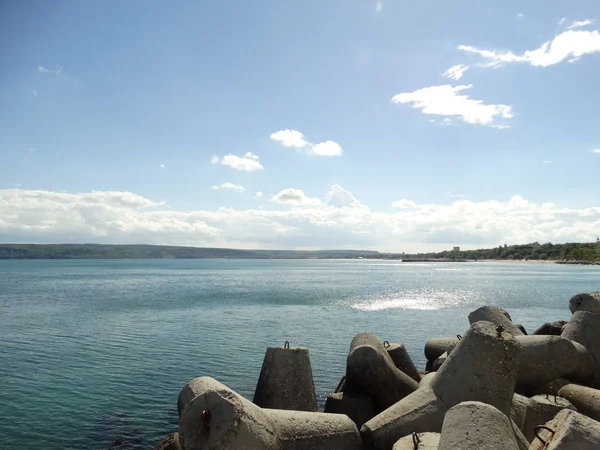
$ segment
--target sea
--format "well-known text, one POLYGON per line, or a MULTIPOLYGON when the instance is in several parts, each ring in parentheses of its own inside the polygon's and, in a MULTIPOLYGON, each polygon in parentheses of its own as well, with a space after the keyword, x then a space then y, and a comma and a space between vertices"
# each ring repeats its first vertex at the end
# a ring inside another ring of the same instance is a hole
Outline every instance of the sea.
POLYGON ((415 263, 375 260, 174 260, 0 260, 0 450, 64 450, 151 449, 160 438, 177 429, 177 395, 186 382, 198 376, 212 376, 251 400, 267 346, 291 345, 309 348, 319 408, 345 372, 345 363, 351 339, 357 332, 372 331, 383 340, 404 343, 419 370, 425 368, 424 345, 428 339, 465 333, 469 312, 485 304, 503 307, 530 332, 546 321, 569 319, 568 299, 576 293, 600 290, 600 267, 526 263, 415 263))

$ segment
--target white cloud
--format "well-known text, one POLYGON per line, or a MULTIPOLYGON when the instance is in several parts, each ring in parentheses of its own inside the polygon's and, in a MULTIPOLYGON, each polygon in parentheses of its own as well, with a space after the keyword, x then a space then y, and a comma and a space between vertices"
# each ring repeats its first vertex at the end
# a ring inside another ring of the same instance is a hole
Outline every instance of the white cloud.
POLYGON ((245 192, 246 190, 243 186, 236 184, 231 183, 229 182, 225 182, 220 185, 216 186, 212 186, 212 190, 218 190, 223 189, 241 193, 245 192))
POLYGON ((516 195, 505 201, 492 200, 477 202, 462 199, 445 203, 418 203, 407 199, 394 202, 397 208, 393 213, 372 211, 347 190, 336 184, 332 188, 329 202, 282 210, 263 208, 240 210, 225 208, 213 210, 174 211, 161 202, 156 202, 129 192, 96 192, 76 194, 16 189, 0 190, 0 242, 71 242, 138 243, 250 248, 371 248, 383 251, 416 251, 439 250, 458 245, 468 248, 532 242, 569 242, 595 241, 600 225, 600 206, 575 209, 562 208, 550 202, 534 203, 516 195))
POLYGON ((221 163, 234 169, 234 170, 252 172, 258 170, 262 170, 263 168, 259 161, 259 157, 249 152, 240 157, 233 155, 227 155, 223 157, 221 163))
POLYGON ((570 24, 567 28, 567 30, 584 27, 592 24, 594 21, 587 19, 585 20, 579 21, 575 21, 570 24))
POLYGON ((161 163, 159 167, 162 169, 167 168, 167 166, 166 165, 161 163))
POLYGON ((298 149, 304 149, 309 154, 320 156, 341 156, 343 152, 342 148, 338 143, 329 140, 318 144, 313 144, 307 141, 304 134, 296 130, 290 129, 278 131, 270 135, 270 138, 280 143, 286 147, 292 147, 298 149))
POLYGON ((558 21, 558 25, 562 25, 566 22, 567 18, 568 17, 563 17, 558 21))
POLYGON ((542 160, 541 162, 544 164, 551 164, 554 162, 551 160, 542 160))
POLYGON ((284 204, 299 206, 316 206, 321 204, 320 200, 316 198, 311 198, 306 196, 302 190, 293 188, 289 188, 283 190, 271 197, 270 201, 277 203, 284 204))
POLYGON ((284 129, 271 134, 270 137, 271 139, 276 141, 286 147, 302 148, 311 144, 305 140, 305 136, 300 132, 296 130, 290 129, 284 129))
POLYGON ((464 74, 468 69, 468 66, 462 65, 459 64, 451 67, 442 75, 446 77, 455 80, 459 80, 464 74))
MULTIPOLYGON (((546 42, 538 48, 534 50, 527 50, 523 54, 519 55, 511 51, 507 51, 485 50, 476 48, 472 46, 461 45, 457 48, 463 51, 481 56, 484 60, 483 66, 488 67, 498 67, 510 63, 516 63, 521 62, 528 63, 533 66, 546 67, 557 64, 566 60, 570 62, 575 62, 584 55, 600 52, 600 34, 599 30, 589 31, 567 29, 552 40, 546 42)), ((575 22, 575 24, 582 24, 587 21, 575 22)))
POLYGON ((60 75, 63 73, 63 69, 62 66, 58 65, 56 69, 49 69, 43 66, 39 65, 38 67, 38 71, 41 73, 46 73, 56 75, 60 75))
POLYGON ((376 4, 376 10, 377 12, 381 12, 383 9, 383 1, 379 0, 376 4))
POLYGON ((258 191, 255 193, 255 197, 258 198, 262 197, 263 195, 264 194, 260 191, 258 191))
POLYGON ((517 16, 519 19, 523 20, 525 16, 524 15, 523 13, 518 13, 517 16))
POLYGON ((474 100, 465 95, 460 94, 460 92, 471 88, 472 85, 453 86, 449 85, 442 85, 423 88, 413 92, 398 94, 391 99, 393 103, 410 104, 413 108, 421 109, 423 113, 446 116, 456 116, 465 122, 472 124, 479 124, 499 127, 506 126, 495 122, 498 118, 511 119, 513 115, 511 106, 500 104, 485 104, 480 100, 474 100))
POLYGON ((592 153, 596 154, 600 154, 600 148, 596 149, 595 149, 591 151, 592 153))
POLYGON ((214 165, 219 163, 220 159, 217 155, 212 155, 211 160, 210 158, 210 163, 214 165))
POLYGON ((312 146, 311 150, 311 154, 322 156, 338 156, 342 155, 343 151, 342 147, 337 143, 333 141, 326 141, 312 146))

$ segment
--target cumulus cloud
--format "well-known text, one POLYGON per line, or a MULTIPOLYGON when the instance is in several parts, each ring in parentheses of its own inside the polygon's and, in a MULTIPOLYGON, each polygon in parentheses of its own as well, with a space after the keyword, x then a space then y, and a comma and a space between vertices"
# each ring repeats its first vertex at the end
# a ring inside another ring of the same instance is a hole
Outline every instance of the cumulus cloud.
POLYGON ((591 151, 592 153, 596 154, 600 154, 600 148, 596 149, 595 149, 591 151))
POLYGON ((212 165, 218 164, 220 162, 220 158, 216 155, 212 155, 210 161, 212 165))
POLYGON ((498 245, 504 243, 595 241, 600 223, 600 206, 575 209, 562 208, 550 202, 535 203, 516 195, 507 200, 492 200, 477 202, 462 199, 446 203, 419 203, 406 199, 395 201, 393 212, 378 212, 361 203, 351 192, 335 184, 326 195, 327 201, 323 203, 308 199, 300 189, 285 190, 276 195, 290 207, 283 209, 243 209, 221 208, 214 210, 173 211, 163 204, 129 192, 102 191, 76 194, 17 189, 0 190, 0 242, 70 242, 139 243, 250 248, 370 248, 386 251, 442 250, 458 244, 467 248, 498 245))
POLYGON ((482 57, 484 61, 481 65, 487 67, 498 67, 511 63, 527 63, 533 66, 546 67, 560 63, 564 61, 574 62, 587 54, 595 53, 600 51, 600 34, 599 30, 588 31, 571 29, 589 25, 592 21, 582 21, 574 23, 565 31, 557 35, 553 39, 542 44, 539 48, 526 51, 522 54, 517 54, 511 51, 505 51, 482 49, 467 45, 460 45, 457 49, 482 57))
POLYGON ((264 194, 260 191, 258 191, 255 193, 255 197, 258 198, 262 197, 263 195, 264 194))
POLYGON ((505 123, 496 123, 497 119, 511 119, 513 115, 511 106, 500 104, 484 104, 482 100, 475 100, 466 95, 461 94, 462 91, 470 89, 472 85, 453 86, 449 85, 442 85, 423 88, 409 93, 398 94, 392 98, 392 103, 408 104, 426 114, 449 116, 455 116, 466 123, 502 127, 507 127, 505 123))
POLYGON ((290 129, 284 129, 271 134, 270 137, 271 139, 276 141, 286 147, 302 148, 311 144, 305 140, 305 136, 300 132, 296 130, 290 129))
POLYGON ((567 30, 584 27, 592 24, 594 22, 591 20, 588 19, 580 21, 575 21, 570 24, 567 28, 567 30))
POLYGON ((288 188, 281 191, 270 198, 270 201, 281 204, 285 204, 299 206, 316 206, 321 204, 321 201, 317 198, 311 198, 306 196, 304 192, 300 189, 288 188))
POLYGON ((222 164, 230 167, 235 170, 242 171, 252 172, 258 170, 262 170, 263 168, 259 161, 259 157, 250 152, 248 152, 241 157, 233 155, 227 155, 222 158, 221 162, 222 164))
POLYGON ((245 192, 247 190, 242 186, 237 184, 229 183, 231 182, 226 182, 219 185, 213 185, 211 189, 214 190, 222 190, 220 189, 229 190, 241 193, 245 192))
POLYGON ((168 167, 166 165, 161 163, 159 167, 162 169, 164 169, 168 167))
POLYGON ((464 74, 468 69, 468 66, 462 65, 459 64, 451 67, 442 75, 446 77, 455 80, 459 80, 464 74))
POLYGON ((342 148, 338 143, 329 140, 316 144, 311 143, 305 139, 305 135, 296 130, 290 129, 284 129, 276 132, 270 135, 270 139, 277 141, 285 147, 290 147, 305 151, 310 154, 320 156, 341 156, 343 152, 342 148))

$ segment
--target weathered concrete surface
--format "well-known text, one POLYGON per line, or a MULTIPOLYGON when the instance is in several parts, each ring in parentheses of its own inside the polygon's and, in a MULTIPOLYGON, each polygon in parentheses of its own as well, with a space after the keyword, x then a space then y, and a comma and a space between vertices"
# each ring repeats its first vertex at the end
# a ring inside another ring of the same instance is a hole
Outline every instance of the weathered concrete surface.
POLYGON ((585 311, 576 311, 569 322, 565 326, 561 335, 563 337, 579 343, 586 348, 594 364, 594 374, 590 383, 591 387, 600 388, 600 315, 585 311))
POLYGON ((519 354, 519 368, 518 372, 517 385, 534 386, 539 386, 549 382, 575 370, 577 366, 578 353, 572 342, 559 336, 519 336, 515 339, 521 344, 521 350, 519 354))
POLYGON ((600 447, 600 423, 586 416, 571 410, 562 410, 550 421, 543 425, 549 428, 555 433, 544 429, 539 430, 539 436, 547 443, 546 445, 537 437, 531 442, 530 450, 598 450, 600 447))
POLYGON ((448 353, 444 352, 441 356, 436 359, 431 365, 431 371, 433 372, 437 372, 442 366, 447 359, 448 357, 448 353))
POLYGON ((364 449, 390 450, 400 438, 415 432, 440 432, 447 407, 440 402, 430 387, 425 387, 420 389, 396 403, 364 424, 361 430, 364 449))
POLYGON ((360 437, 357 427, 347 415, 310 412, 264 409, 252 403, 212 378, 203 377, 197 384, 205 387, 205 392, 201 392, 184 407, 180 418, 179 441, 183 450, 230 450, 234 449, 257 450, 295 450, 299 449, 314 450, 357 450, 361 449, 360 437))
POLYGON ((373 398, 377 411, 381 411, 418 389, 418 383, 396 367, 378 337, 371 333, 359 333, 352 341, 347 361, 345 391, 352 393, 367 393, 373 398))
POLYGON ((557 413, 564 409, 577 410, 566 398, 550 396, 538 395, 529 399, 526 413, 524 434, 527 440, 532 441, 535 437, 534 431, 536 426, 541 425, 549 421, 556 416, 557 413))
POLYGON ((518 369, 520 346, 514 336, 505 331, 499 331, 497 326, 489 322, 475 322, 467 331, 438 372, 431 384, 432 388, 442 403, 449 408, 464 401, 479 401, 492 405, 508 416, 512 402, 518 369))
POLYGON ((562 332, 562 327, 568 322, 564 321, 556 321, 552 322, 547 322, 543 324, 537 329, 531 335, 555 335, 560 336, 562 332))
POLYGON ((470 324, 480 321, 486 321, 491 322, 496 325, 501 325, 504 329, 506 331, 510 333, 514 336, 519 336, 524 335, 520 328, 515 325, 511 320, 506 311, 501 308, 493 306, 484 306, 468 314, 470 324))
POLYGON ((421 377, 417 369, 409 355, 405 347, 402 343, 391 343, 385 347, 389 355, 397 368, 413 379, 418 383, 420 381, 421 377))
POLYGON ((159 442, 154 448, 154 450, 182 450, 179 441, 179 436, 177 432, 175 432, 168 435, 159 442))
POLYGON ((511 418, 510 421, 511 427, 515 440, 517 443, 519 450, 528 450, 530 445, 530 443, 525 437, 523 433, 519 427, 517 425, 511 418))
POLYGON ((324 411, 325 413, 344 414, 348 416, 356 425, 359 429, 368 420, 375 416, 375 408, 371 397, 357 394, 339 392, 335 393, 329 394, 326 401, 324 411))
POLYGON ((449 409, 445 416, 441 433, 438 450, 520 450, 513 434, 512 428, 507 416, 493 406, 484 403, 473 401, 467 401, 459 404, 449 409))
POLYGON ((389 450, 398 439, 414 432, 440 432, 446 410, 463 401, 475 400, 491 404, 501 410, 505 415, 509 415, 517 373, 519 344, 510 333, 497 331, 497 326, 488 322, 477 322, 470 327, 433 380, 430 386, 425 386, 393 405, 364 424, 361 430, 364 448, 389 450))
POLYGON ((336 449, 340 450, 353 449, 360 450, 362 446, 357 427, 346 415, 296 411, 274 410, 264 409, 269 416, 282 443, 282 450, 329 450, 336 449))
POLYGON ((531 397, 538 395, 550 395, 557 396, 560 389, 570 383, 570 381, 564 378, 559 378, 557 379, 542 385, 534 387, 526 387, 520 386, 520 388, 524 388, 522 392, 518 392, 526 396, 531 397))
POLYGON ((316 398, 309 353, 307 349, 301 348, 268 347, 264 359, 254 396, 253 402, 262 408, 266 408, 315 412, 317 408, 316 398))
POLYGON ((578 294, 572 297, 569 301, 569 308, 572 313, 579 311, 586 311, 591 312, 596 314, 600 314, 600 292, 594 292, 592 293, 586 293, 578 294))
POLYGON ((510 412, 510 417, 522 432, 524 430, 527 407, 529 400, 528 398, 522 395, 514 393, 513 397, 512 404, 510 412))
POLYGON ((424 433, 417 433, 406 436, 397 441, 391 450, 415 450, 415 442, 417 442, 417 450, 437 450, 439 445, 440 433, 426 432, 424 433))
POLYGON ((595 420, 600 422, 600 390, 574 384, 570 384, 565 386, 559 391, 559 395, 572 403, 577 409, 577 411, 595 420))
POLYGON ((430 385, 434 378, 436 374, 436 372, 431 372, 422 376, 419 384, 419 388, 422 388, 430 385))
POLYGON ((455 338, 436 338, 430 339, 426 342, 424 350, 425 357, 429 362, 433 362, 444 353, 446 352, 449 346, 458 342, 459 338, 453 337, 455 338))
POLYGON ((571 341, 571 342, 575 347, 578 354, 577 361, 577 365, 574 370, 569 373, 564 375, 564 378, 583 384, 588 384, 592 380, 595 369, 595 364, 587 349, 581 344, 579 342, 571 341))
POLYGON ((198 395, 183 408, 180 419, 179 434, 180 444, 183 450, 227 450, 239 448, 251 450, 281 450, 283 447, 271 420, 264 410, 244 398, 217 381, 209 377, 200 377, 194 385, 203 387, 202 392, 197 388, 198 395))
POLYGON ((180 392, 177 403, 178 409, 178 414, 181 418, 181 414, 184 408, 189 402, 202 393, 206 392, 207 390, 212 388, 214 385, 212 381, 213 379, 209 377, 199 377, 188 382, 180 392))

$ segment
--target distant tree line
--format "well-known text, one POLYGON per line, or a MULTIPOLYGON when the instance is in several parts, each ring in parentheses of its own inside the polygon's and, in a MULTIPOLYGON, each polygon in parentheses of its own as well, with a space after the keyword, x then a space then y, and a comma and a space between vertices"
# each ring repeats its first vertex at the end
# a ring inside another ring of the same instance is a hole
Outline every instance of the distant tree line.
POLYGON ((427 253, 412 255, 402 255, 402 259, 420 258, 459 260, 483 260, 487 259, 508 260, 546 260, 569 261, 600 261, 600 243, 575 243, 555 244, 549 243, 541 244, 535 241, 534 243, 521 245, 503 245, 488 249, 484 249, 457 251, 445 251, 434 253, 427 253))

